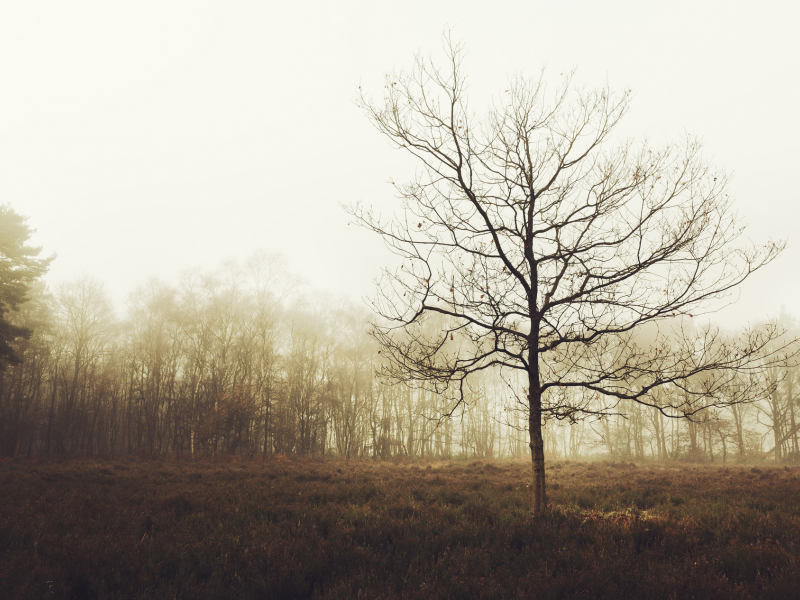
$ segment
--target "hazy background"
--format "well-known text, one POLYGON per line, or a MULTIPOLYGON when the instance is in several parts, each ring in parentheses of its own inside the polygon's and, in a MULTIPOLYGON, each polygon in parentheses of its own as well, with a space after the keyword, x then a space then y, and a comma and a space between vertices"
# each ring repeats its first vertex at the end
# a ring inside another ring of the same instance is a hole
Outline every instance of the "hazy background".
POLYGON ((58 252, 47 279, 52 285, 85 273, 103 280, 117 303, 151 276, 175 282, 183 270, 196 267, 207 269, 228 258, 244 258, 256 249, 285 254, 291 270, 317 290, 359 298, 371 292, 379 267, 392 261, 378 238, 350 225, 339 204, 360 200, 390 211, 393 191, 389 178, 404 179, 414 166, 373 131, 354 103, 359 84, 380 98, 385 72, 410 66, 415 51, 441 56, 441 35, 447 27, 466 47, 473 110, 480 115, 515 72, 534 74, 545 64, 551 77, 577 66, 577 81, 593 87, 606 83, 634 90, 633 111, 624 123, 625 134, 646 134, 654 144, 692 132, 699 134, 715 164, 734 173, 731 192, 755 242, 788 237, 789 247, 779 261, 752 278, 742 290, 739 302, 715 317, 728 327, 777 315, 781 308, 800 316, 800 205, 795 176, 800 165, 798 101, 800 64, 800 3, 666 2, 436 2, 210 2, 138 2, 0 2, 0 200, 29 218, 46 253, 58 252))

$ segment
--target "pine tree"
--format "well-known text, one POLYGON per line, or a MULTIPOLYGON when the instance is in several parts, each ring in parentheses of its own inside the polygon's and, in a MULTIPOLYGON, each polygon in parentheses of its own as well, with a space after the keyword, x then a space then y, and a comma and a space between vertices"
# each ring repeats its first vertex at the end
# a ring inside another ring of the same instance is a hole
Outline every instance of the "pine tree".
POLYGON ((28 300, 28 293, 32 284, 46 272, 55 255, 47 258, 37 258, 43 248, 28 246, 26 243, 34 231, 27 223, 27 218, 20 215, 7 205, 0 205, 0 370, 5 369, 8 364, 19 364, 22 360, 15 352, 11 344, 18 338, 30 339, 32 332, 29 328, 16 326, 8 320, 9 313, 18 310, 19 306, 28 300))

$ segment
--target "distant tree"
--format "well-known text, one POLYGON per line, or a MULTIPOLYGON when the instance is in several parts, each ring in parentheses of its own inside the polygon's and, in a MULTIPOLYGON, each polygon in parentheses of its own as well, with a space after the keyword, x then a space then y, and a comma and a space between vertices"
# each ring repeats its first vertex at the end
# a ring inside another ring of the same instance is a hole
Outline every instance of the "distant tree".
POLYGON ((28 293, 33 283, 46 272, 54 256, 43 259, 37 258, 43 248, 28 246, 26 243, 34 231, 27 223, 27 218, 19 215, 7 204, 0 206, 0 369, 5 369, 8 364, 19 364, 22 359, 14 350, 11 345, 17 338, 29 339, 32 333, 31 329, 12 324, 8 319, 7 313, 18 310, 19 306, 28 299, 28 293))
MULTIPOLYGON (((772 385, 773 389, 771 394, 760 403, 756 405, 757 411, 757 422, 771 430, 774 440, 773 447, 765 452, 767 456, 774 452, 777 462, 790 457, 797 458, 797 434, 800 429, 796 417, 796 408, 798 397, 795 387, 798 371, 797 364, 790 367, 778 365, 772 365, 765 369, 765 376, 772 385)), ((783 311, 778 319, 784 326, 788 336, 798 333, 798 323, 789 315, 783 311)), ((775 342, 780 345, 781 339, 775 342)))
POLYGON ((513 79, 483 122, 476 121, 467 104, 460 48, 447 42, 448 64, 441 70, 419 57, 412 71, 387 77, 383 102, 375 103, 362 94, 359 103, 377 130, 417 160, 418 172, 413 182, 397 186, 403 212, 388 220, 357 204, 348 208, 359 224, 377 233, 403 263, 383 272, 374 306, 383 319, 372 331, 390 360, 382 375, 420 384, 452 400, 442 414, 451 414, 468 397, 470 376, 492 368, 526 373, 527 395, 517 399, 527 415, 533 475, 531 513, 541 514, 546 504, 543 421, 623 412, 635 403, 652 406, 669 416, 690 416, 698 410, 761 398, 771 388, 758 373, 787 349, 769 342, 778 336, 778 326, 747 330, 738 339, 724 339, 716 329, 676 326, 670 337, 659 329, 645 346, 636 337, 636 329, 677 315, 687 322, 778 256, 785 244, 770 242, 758 247, 735 245, 743 231, 727 192, 728 177, 703 161, 699 142, 691 137, 661 149, 629 141, 613 144, 610 136, 628 110, 631 92, 573 90, 569 75, 557 89, 519 77, 513 79), (446 317, 446 325, 432 332, 421 325, 432 316, 446 317), (662 385, 669 393, 654 394, 662 385))
POLYGON ((57 289, 55 295, 55 315, 58 333, 63 349, 61 371, 62 401, 58 412, 54 417, 53 435, 57 438, 59 453, 84 451, 88 437, 85 431, 92 428, 96 414, 95 405, 104 395, 101 390, 95 387, 112 350, 115 327, 113 306, 101 282, 85 275, 72 281, 62 283, 57 289))
POLYGON ((52 365, 52 313, 45 283, 39 279, 31 287, 28 294, 29 299, 11 315, 14 325, 33 331, 29 339, 18 339, 14 345, 14 349, 23 362, 5 370, 0 370, 0 452, 7 457, 32 449, 36 427, 43 401, 46 385, 46 372, 52 365))

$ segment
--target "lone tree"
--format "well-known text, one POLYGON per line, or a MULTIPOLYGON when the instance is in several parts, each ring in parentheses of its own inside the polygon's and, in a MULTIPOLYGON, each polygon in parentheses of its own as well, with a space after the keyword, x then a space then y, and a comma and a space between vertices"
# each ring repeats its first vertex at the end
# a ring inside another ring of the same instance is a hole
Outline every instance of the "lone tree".
POLYGON ((21 304, 25 302, 31 286, 39 277, 45 273, 54 257, 43 259, 35 258, 41 253, 41 247, 33 247, 25 245, 33 232, 26 222, 26 218, 18 214, 8 205, 0 205, 0 370, 4 370, 8 364, 19 364, 21 359, 10 345, 18 338, 28 339, 32 333, 30 329, 12 324, 7 319, 7 313, 17 310, 21 304))
POLYGON ((372 329, 388 360, 382 374, 432 389, 445 399, 441 415, 452 414, 464 400, 470 375, 491 368, 521 373, 527 378, 526 397, 516 399, 527 413, 533 476, 531 513, 539 516, 546 505, 543 421, 618 413, 624 400, 655 407, 669 416, 689 417, 698 410, 756 399, 771 390, 759 372, 764 365, 779 360, 777 326, 745 331, 737 340, 724 339, 718 330, 675 325, 669 333, 662 325, 685 323, 778 256, 784 244, 771 242, 761 246, 735 246, 743 231, 726 192, 727 176, 703 161, 698 141, 691 137, 657 150, 645 142, 613 141, 611 135, 629 108, 630 90, 617 93, 605 88, 594 91, 573 90, 569 76, 552 92, 541 80, 513 79, 484 119, 478 122, 467 107, 461 49, 447 42, 448 60, 445 70, 418 56, 412 70, 387 77, 383 102, 375 103, 362 93, 359 103, 377 130, 419 162, 416 180, 398 187, 403 211, 387 219, 358 204, 347 208, 359 224, 380 234, 402 264, 383 271, 374 305, 383 320, 372 329), (440 327, 421 326, 432 318, 440 327))

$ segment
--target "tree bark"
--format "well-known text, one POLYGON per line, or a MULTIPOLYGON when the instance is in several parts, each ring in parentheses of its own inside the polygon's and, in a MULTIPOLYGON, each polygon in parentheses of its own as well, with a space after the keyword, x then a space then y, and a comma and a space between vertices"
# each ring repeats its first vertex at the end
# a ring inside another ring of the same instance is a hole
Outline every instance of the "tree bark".
POLYGON ((544 448, 542 428, 541 394, 537 388, 529 396, 530 407, 529 418, 530 447, 532 462, 532 485, 531 512, 533 516, 539 516, 543 514, 546 502, 544 448))

